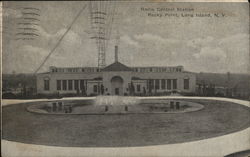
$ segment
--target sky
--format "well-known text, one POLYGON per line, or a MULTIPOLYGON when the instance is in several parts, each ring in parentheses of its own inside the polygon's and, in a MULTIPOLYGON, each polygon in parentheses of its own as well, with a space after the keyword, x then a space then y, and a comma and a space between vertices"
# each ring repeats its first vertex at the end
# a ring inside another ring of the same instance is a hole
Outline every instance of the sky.
MULTIPOLYGON (((121 2, 116 2, 116 13, 112 27, 111 35, 106 53, 106 64, 108 65, 114 62, 114 46, 118 41, 119 48, 119 61, 128 66, 172 66, 183 65, 185 70, 195 72, 203 72, 224 73, 228 72, 237 73, 249 73, 249 6, 245 3, 180 3, 146 2, 121 2), (210 14, 210 17, 204 17, 196 16, 196 14, 210 14), (179 12, 176 8, 180 8, 179 12), (117 38, 119 35, 119 43, 117 38)), ((60 38, 64 33, 83 6, 90 4, 87 2, 76 1, 70 2, 68 1, 32 2, 5 1, 3 8, 3 24, 2 28, 3 36, 3 51, 2 53, 3 63, 2 67, 3 73, 33 73, 39 66, 45 58, 55 46, 60 38), (37 30, 38 36, 33 40, 17 40, 18 27, 24 16, 22 13, 24 7, 34 7, 39 9, 38 13, 39 17, 38 25, 34 26, 37 30)), ((66 67, 74 67, 97 66, 98 51, 94 40, 92 39, 89 9, 87 6, 73 25, 60 44, 39 71, 40 72, 48 71, 49 66, 66 67)))

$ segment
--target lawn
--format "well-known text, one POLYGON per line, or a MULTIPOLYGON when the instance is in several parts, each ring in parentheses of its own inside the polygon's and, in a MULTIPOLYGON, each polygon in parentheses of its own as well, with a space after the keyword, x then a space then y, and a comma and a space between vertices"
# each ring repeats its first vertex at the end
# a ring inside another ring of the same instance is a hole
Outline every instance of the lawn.
MULTIPOLYGON (((3 107, 3 122, 2 126, 3 132, 3 139, 27 143, 58 146, 85 147, 110 147, 133 146, 161 145, 163 144, 178 143, 209 138, 223 135, 241 130, 250 126, 250 109, 244 106, 234 103, 211 100, 187 100, 205 105, 203 110, 193 112, 177 114, 138 114, 116 115, 50 115, 27 112, 26 107, 35 103, 16 104, 3 107)), ((44 102, 35 102, 39 104, 44 102)), ((87 104, 89 102, 82 102, 87 104)))

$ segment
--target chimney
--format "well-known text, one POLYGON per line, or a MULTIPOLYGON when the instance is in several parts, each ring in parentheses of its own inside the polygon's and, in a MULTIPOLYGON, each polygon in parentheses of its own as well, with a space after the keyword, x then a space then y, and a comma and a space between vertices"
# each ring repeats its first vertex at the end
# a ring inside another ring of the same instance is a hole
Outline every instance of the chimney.
POLYGON ((116 44, 115 49, 115 62, 118 62, 118 46, 116 44))

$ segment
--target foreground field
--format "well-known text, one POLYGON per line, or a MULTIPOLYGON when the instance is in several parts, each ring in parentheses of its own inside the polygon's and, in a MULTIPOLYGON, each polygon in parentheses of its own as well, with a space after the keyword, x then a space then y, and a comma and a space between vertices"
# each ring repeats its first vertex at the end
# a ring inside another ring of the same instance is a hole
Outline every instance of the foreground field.
POLYGON ((200 103, 206 107, 200 111, 180 114, 154 114, 112 115, 46 115, 27 112, 26 107, 34 103, 30 103, 10 105, 10 106, 3 107, 3 139, 27 143, 60 146, 106 147, 133 146, 159 145, 173 143, 177 143, 203 139, 222 135, 237 131, 250 126, 250 112, 249 108, 234 103, 208 100, 187 100, 200 103))

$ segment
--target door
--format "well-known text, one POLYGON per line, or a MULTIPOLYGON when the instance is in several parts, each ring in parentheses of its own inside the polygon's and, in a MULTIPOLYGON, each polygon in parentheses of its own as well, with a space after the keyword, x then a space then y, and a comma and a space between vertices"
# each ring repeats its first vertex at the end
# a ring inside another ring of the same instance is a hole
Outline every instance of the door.
POLYGON ((111 95, 123 95, 123 79, 119 76, 114 76, 113 78, 112 76, 111 83, 111 95))
POLYGON ((119 95, 119 88, 115 88, 115 95, 119 95))

